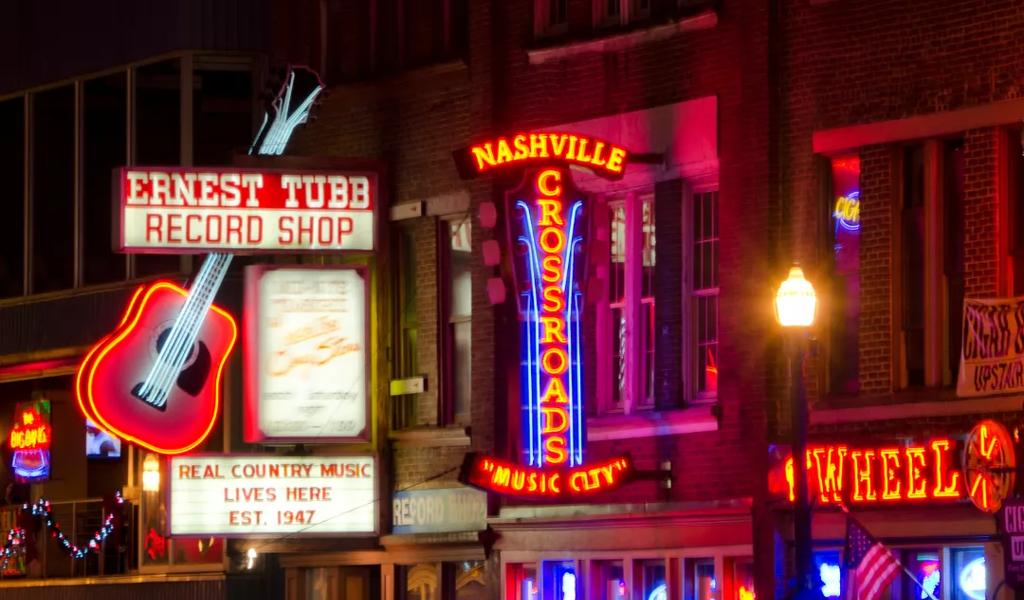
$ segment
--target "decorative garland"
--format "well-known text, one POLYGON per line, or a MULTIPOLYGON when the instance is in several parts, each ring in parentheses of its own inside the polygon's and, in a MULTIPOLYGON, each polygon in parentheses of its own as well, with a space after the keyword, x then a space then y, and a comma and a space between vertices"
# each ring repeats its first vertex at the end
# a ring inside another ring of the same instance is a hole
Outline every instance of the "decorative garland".
MULTIPOLYGON (((77 559, 85 558, 89 552, 96 552, 102 542, 107 538, 114 528, 113 522, 115 517, 114 513, 108 513, 100 529, 92 536, 86 547, 79 547, 73 544, 65 535, 60 526, 53 518, 50 501, 41 498, 33 504, 22 504, 22 511, 33 516, 42 516, 51 532, 51 536, 58 540, 66 553, 71 557, 77 559)), ((0 569, 5 568, 8 561, 16 552, 16 547, 24 545, 26 536, 23 528, 15 527, 8 531, 6 542, 0 552, 3 560, 0 564, 0 569)), ((123 499, 119 491, 115 493, 115 502, 119 505, 123 504, 123 499)))

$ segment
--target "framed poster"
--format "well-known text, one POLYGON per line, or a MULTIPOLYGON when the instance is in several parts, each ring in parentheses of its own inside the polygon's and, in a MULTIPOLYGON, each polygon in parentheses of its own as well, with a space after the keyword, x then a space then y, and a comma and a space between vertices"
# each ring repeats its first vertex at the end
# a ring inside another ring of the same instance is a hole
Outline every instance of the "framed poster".
POLYGON ((369 441, 368 350, 368 289, 366 268, 351 266, 292 266, 254 265, 246 268, 244 365, 246 385, 245 396, 245 440, 254 443, 341 442, 369 441))
POLYGON ((275 536, 372 535, 378 531, 376 484, 376 461, 373 455, 317 456, 278 456, 239 454, 215 455, 179 455, 171 458, 169 472, 169 533, 175 537, 242 537, 275 536))

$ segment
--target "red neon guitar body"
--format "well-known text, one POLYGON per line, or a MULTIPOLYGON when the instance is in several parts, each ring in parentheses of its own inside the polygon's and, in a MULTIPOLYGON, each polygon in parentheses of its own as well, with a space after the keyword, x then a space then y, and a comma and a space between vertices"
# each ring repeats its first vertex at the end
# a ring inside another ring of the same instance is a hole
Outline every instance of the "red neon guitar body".
POLYGON ((237 337, 237 326, 229 314, 217 306, 211 306, 198 326, 198 337, 187 351, 188 356, 179 372, 174 374, 165 403, 158 407, 144 401, 135 393, 150 372, 175 320, 185 304, 189 292, 169 282, 160 282, 140 288, 135 292, 120 324, 114 332, 103 338, 89 351, 78 370, 76 378, 76 396, 84 414, 112 434, 162 454, 178 454, 193 449, 205 439, 213 427, 219 411, 222 373, 237 337))

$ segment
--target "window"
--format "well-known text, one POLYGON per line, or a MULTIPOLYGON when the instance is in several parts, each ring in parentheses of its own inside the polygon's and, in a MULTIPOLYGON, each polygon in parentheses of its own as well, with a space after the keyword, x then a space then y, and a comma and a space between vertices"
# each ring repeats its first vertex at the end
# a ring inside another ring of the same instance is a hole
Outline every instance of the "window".
POLYGON ((654 200, 652 195, 636 196, 631 194, 624 198, 610 200, 607 204, 607 224, 609 240, 607 297, 605 315, 605 343, 611 362, 611 369, 607 371, 605 385, 609 391, 603 412, 630 412, 654 407, 655 345, 655 303, 654 290, 656 259, 655 243, 654 200), (635 336, 636 348, 631 347, 635 336))
POLYGON ((193 163, 197 165, 230 165, 234 154, 249 143, 253 136, 253 111, 254 103, 253 74, 247 66, 243 65, 237 70, 201 65, 197 65, 193 82, 193 163))
POLYGON ((112 170, 126 164, 127 75, 123 72, 84 82, 82 177, 84 185, 83 204, 83 284, 88 285, 125 279, 126 257, 114 253, 111 246, 113 220, 111 218, 112 170))
POLYGON ((667 600, 666 568, 664 560, 642 560, 636 562, 634 568, 634 582, 636 590, 636 597, 646 600, 667 600))
POLYGON ((634 193, 595 202, 598 239, 607 240, 607 255, 596 255, 590 259, 604 266, 597 271, 605 285, 593 319, 596 346, 595 404, 590 409, 598 414, 630 414, 636 411, 677 408, 684 402, 711 402, 718 397, 718 193, 715 189, 684 194, 681 180, 658 186, 656 193, 634 193), (658 252, 656 215, 663 215, 666 234, 663 251, 658 252), (659 315, 658 302, 663 302, 663 314, 659 315), (673 326, 678 333, 666 334, 673 326))
MULTIPOLYGON (((170 60, 140 67, 135 71, 135 155, 133 165, 181 165, 181 91, 180 60, 170 60)), ((135 276, 146 276, 177 272, 180 267, 179 257, 174 255, 152 255, 135 255, 135 276)), ((241 140, 239 145, 244 145, 249 140, 241 140)))
POLYGON ((838 550, 815 552, 813 558, 817 577, 822 597, 826 598, 840 598, 843 593, 843 564, 838 550))
POLYGON ((31 256, 32 274, 31 289, 33 294, 71 288, 74 284, 75 229, 74 210, 75 187, 74 183, 75 147, 75 94, 72 86, 65 86, 32 95, 32 199, 31 256))
POLYGON ((24 268, 25 248, 24 223, 24 163, 25 159, 24 144, 25 122, 24 97, 16 97, 0 103, 0 178, 7 183, 4 219, 0 223, 0 297, 16 296, 24 293, 24 268))
MULTIPOLYGON (((991 576, 987 569, 985 548, 981 546, 934 546, 914 548, 889 548, 911 575, 900 573, 880 596, 884 600, 928 600, 931 594, 938 600, 986 600, 987 596, 987 582, 991 576)), ((826 598, 844 598, 849 596, 847 588, 847 570, 842 567, 841 550, 817 550, 814 555, 814 561, 821 584, 822 595, 826 598)))
POLYGON ((717 397, 718 383, 718 234, 718 191, 709 191, 693 195, 693 244, 692 301, 694 309, 692 329, 695 337, 695 363, 696 399, 712 399, 717 397))
POLYGON ((628 596, 625 580, 623 563, 620 559, 615 561, 593 561, 592 566, 596 583, 595 592, 599 594, 596 600, 626 600, 628 596))
MULTIPOLYGON (((687 593, 686 597, 695 600, 717 600, 720 596, 717 579, 715 575, 715 570, 714 559, 711 558, 690 559, 685 564, 692 575, 693 594, 687 593)), ((687 577, 687 586, 691 585, 689 581, 690 574, 688 572, 687 577)))
POLYGON ((755 600, 755 594, 753 570, 753 560, 750 558, 742 558, 733 560, 733 583, 734 593, 733 595, 736 600, 755 600))
POLYGON ((907 577, 900 577, 896 579, 901 583, 902 598, 914 600, 927 600, 930 594, 942 600, 942 589, 943 567, 941 557, 941 549, 913 549, 903 551, 903 563, 914 576, 917 581, 912 581, 907 577))
POLYGON ((643 20, 651 16, 651 0, 595 0, 594 8, 597 25, 602 26, 609 26, 626 25, 633 21, 643 20))
POLYGON ((900 219, 900 320, 899 387, 951 385, 955 380, 959 364, 961 323, 964 288, 963 176, 963 145, 961 140, 931 141, 905 147, 902 151, 902 192, 900 219), (926 173, 938 173, 939 177, 926 177, 926 173))
POLYGON ((446 276, 445 305, 445 346, 441 363, 447 365, 445 388, 442 401, 442 424, 470 424, 471 379, 472 271, 471 223, 468 216, 461 219, 443 222, 445 237, 442 251, 444 255, 442 271, 446 276))
POLYGON ((456 59, 465 55, 468 39, 468 0, 376 0, 360 2, 346 2, 342 0, 327 0, 325 18, 324 65, 322 71, 327 82, 333 85, 397 72, 406 69, 456 59))
POLYGON ((423 563, 412 566, 396 566, 396 573, 397 588, 395 592, 396 600, 440 600, 440 565, 436 563, 423 563))
POLYGON ((443 563, 444 585, 446 597, 455 600, 484 600, 489 597, 486 578, 485 565, 483 561, 470 560, 447 563, 443 563))
POLYGON ((644 551, 625 553, 610 551, 580 551, 573 555, 550 554, 528 555, 527 562, 504 563, 504 600, 667 600, 671 598, 684 598, 688 600, 751 600, 753 596, 753 560, 749 555, 739 556, 725 555, 723 550, 696 553, 691 548, 686 550, 644 551), (723 590, 722 574, 716 571, 716 564, 725 570, 723 590))
MULTIPOLYGON (((392 379, 399 380, 414 377, 420 374, 418 363, 418 343, 417 280, 418 274, 415 232, 409 228, 404 228, 396 234, 397 243, 396 254, 401 259, 396 270, 396 326, 394 345, 396 349, 393 365, 392 379)), ((417 425, 417 394, 405 394, 393 396, 392 427, 397 430, 417 425)))
POLYGON ((953 588, 953 600, 985 600, 987 596, 987 573, 984 547, 971 547, 969 548, 957 548, 951 549, 951 560, 952 564, 951 581, 953 588))
POLYGON ((903 149, 903 191, 901 217, 902 252, 901 263, 902 297, 902 343, 904 350, 904 387, 924 384, 924 282, 924 163, 922 146, 916 145, 903 149))
POLYGON ((1024 130, 1010 130, 1008 137, 1007 151, 1008 159, 1006 178, 1007 180, 1009 205, 1008 210, 1010 235, 1008 252, 1010 256, 1010 270, 1008 278, 1010 282, 1010 293, 1014 296, 1024 295, 1024 147, 1022 143, 1024 139, 1024 130))
POLYGON ((575 561, 570 560, 561 561, 546 561, 542 562, 544 579, 543 586, 543 597, 555 600, 576 600, 582 597, 582 589, 578 584, 575 561))
POLYGON ((528 563, 524 564, 507 564, 506 581, 506 588, 504 596, 505 600, 540 600, 540 587, 537 578, 537 568, 536 563, 528 563))
POLYGON ((568 32, 568 14, 567 10, 568 0, 535 0, 535 36, 540 37, 546 37, 562 35, 568 32))
POLYGON ((859 256, 860 250, 860 194, 859 189, 860 161, 858 156, 836 158, 830 161, 831 180, 830 193, 826 196, 824 207, 827 212, 830 274, 829 283, 829 303, 825 310, 830 310, 828 346, 828 391, 834 394, 856 394, 859 390, 859 324, 860 302, 859 256))

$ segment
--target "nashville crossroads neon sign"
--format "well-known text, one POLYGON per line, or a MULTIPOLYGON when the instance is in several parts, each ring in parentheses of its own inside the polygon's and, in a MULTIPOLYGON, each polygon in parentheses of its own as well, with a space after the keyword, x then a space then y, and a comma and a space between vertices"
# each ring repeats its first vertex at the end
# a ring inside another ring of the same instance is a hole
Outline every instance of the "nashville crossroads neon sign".
POLYGON ((559 134, 514 135, 511 144, 504 138, 470 147, 479 172, 521 161, 546 163, 528 172, 521 187, 508 193, 508 210, 520 322, 521 359, 519 384, 521 403, 522 465, 475 453, 468 455, 463 470, 463 480, 472 485, 504 494, 552 498, 588 495, 619 486, 634 473, 629 456, 617 457, 591 464, 584 463, 585 419, 583 400, 582 320, 583 306, 585 209, 583 195, 574 188, 568 169, 552 163, 582 164, 607 177, 621 177, 626 151, 607 143, 582 136, 559 134), (608 158, 601 159, 603 149, 608 149, 608 158))
MULTIPOLYGON (((805 461, 809 494, 822 504, 869 504, 932 501, 956 501, 967 497, 961 473, 954 463, 953 453, 958 443, 951 438, 935 438, 924 444, 862 448, 852 448, 844 444, 835 444, 807 447, 805 461)), ((784 465, 788 499, 792 502, 795 498, 793 456, 788 456, 784 465)))

